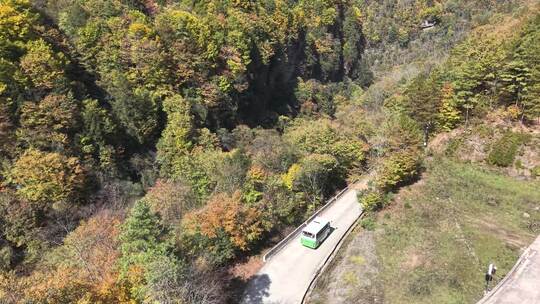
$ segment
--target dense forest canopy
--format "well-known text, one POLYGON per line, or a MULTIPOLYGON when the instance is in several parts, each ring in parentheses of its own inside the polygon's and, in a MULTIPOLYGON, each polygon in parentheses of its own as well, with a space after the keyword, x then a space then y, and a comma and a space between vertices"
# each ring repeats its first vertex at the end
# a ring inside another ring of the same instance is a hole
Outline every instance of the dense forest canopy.
POLYGON ((227 268, 239 258, 255 253, 279 232, 302 221, 337 189, 375 167, 380 174, 363 203, 371 209, 383 206, 386 194, 419 173, 422 141, 434 132, 448 130, 482 117, 493 108, 503 108, 508 118, 527 124, 538 120, 540 88, 539 17, 517 1, 470 1, 260 0, 164 1, 110 0, 0 0, 0 299, 8 303, 192 303, 221 303, 235 300, 228 292, 227 268), (408 49, 427 40, 446 52, 473 28, 513 13, 523 20, 506 33, 476 33, 459 44, 435 69, 430 65, 388 91, 376 92, 369 85, 384 77, 385 67, 401 63, 388 54, 405 54, 408 49), (420 29, 425 20, 438 25, 430 31, 420 29))

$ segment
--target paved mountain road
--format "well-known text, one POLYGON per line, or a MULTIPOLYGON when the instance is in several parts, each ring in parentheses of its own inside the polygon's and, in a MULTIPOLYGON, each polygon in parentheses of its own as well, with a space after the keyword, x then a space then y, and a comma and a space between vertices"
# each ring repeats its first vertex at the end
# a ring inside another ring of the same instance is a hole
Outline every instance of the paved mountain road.
POLYGON ((300 235, 291 238, 282 249, 269 259, 249 283, 241 304, 299 304, 312 281, 329 256, 348 230, 355 222, 361 214, 361 209, 357 199, 357 191, 352 187, 319 215, 329 220, 333 231, 323 243, 316 250, 305 247, 300 244, 300 235))

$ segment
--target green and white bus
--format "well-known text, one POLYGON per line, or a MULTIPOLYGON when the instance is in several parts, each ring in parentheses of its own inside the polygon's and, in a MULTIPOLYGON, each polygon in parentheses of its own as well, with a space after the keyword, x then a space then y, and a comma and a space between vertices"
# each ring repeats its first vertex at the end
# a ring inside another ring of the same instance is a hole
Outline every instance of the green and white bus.
POLYGON ((301 244, 307 247, 315 249, 327 238, 331 231, 330 222, 327 220, 320 217, 316 217, 313 221, 308 224, 302 231, 301 236, 301 244))

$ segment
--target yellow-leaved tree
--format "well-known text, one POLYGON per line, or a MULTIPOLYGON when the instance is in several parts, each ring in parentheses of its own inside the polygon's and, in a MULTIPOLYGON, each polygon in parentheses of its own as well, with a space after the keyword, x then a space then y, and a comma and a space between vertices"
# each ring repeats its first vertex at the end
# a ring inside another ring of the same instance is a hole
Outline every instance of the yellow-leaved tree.
POLYGON ((18 196, 31 202, 41 205, 42 207, 49 206, 55 207, 55 203, 63 203, 78 199, 80 192, 83 188, 85 180, 84 170, 78 159, 74 157, 68 157, 59 153, 51 152, 44 152, 33 149, 29 149, 22 154, 15 162, 8 176, 8 181, 16 187, 16 192, 18 196))

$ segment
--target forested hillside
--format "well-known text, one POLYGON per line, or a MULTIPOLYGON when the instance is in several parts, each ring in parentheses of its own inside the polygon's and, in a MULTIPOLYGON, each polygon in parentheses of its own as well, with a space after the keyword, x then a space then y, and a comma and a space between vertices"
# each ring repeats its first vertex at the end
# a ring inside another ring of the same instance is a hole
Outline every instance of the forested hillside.
POLYGON ((366 206, 383 207, 387 194, 420 171, 423 142, 437 132, 469 124, 498 108, 507 120, 533 125, 539 116, 540 73, 539 22, 534 4, 518 1, 459 1, 273 0, 251 1, 227 0, 198 1, 78 0, 0 0, 0 303, 234 303, 228 269, 241 258, 257 253, 271 242, 272 237, 302 221, 328 197, 348 182, 374 168, 381 174, 367 196, 366 206), (415 63, 415 71, 397 77, 390 74, 394 66, 415 63), (508 32, 489 31, 489 26, 510 20, 508 32), (471 30, 481 25, 488 29, 465 38, 471 30), (423 30, 424 22, 435 25, 423 30))
POLYGON ((372 186, 359 195, 359 201, 368 212, 316 284, 308 303, 447 303, 477 303, 485 294, 486 285, 484 279, 486 265, 493 262, 498 266, 497 276, 490 287, 502 281, 523 251, 539 235, 538 222, 540 218, 540 131, 539 66, 540 18, 538 8, 533 6, 528 14, 501 17, 475 28, 438 64, 418 73, 397 87, 384 99, 383 108, 415 119, 427 141, 420 167, 415 166, 410 154, 394 154, 383 156, 372 186))

